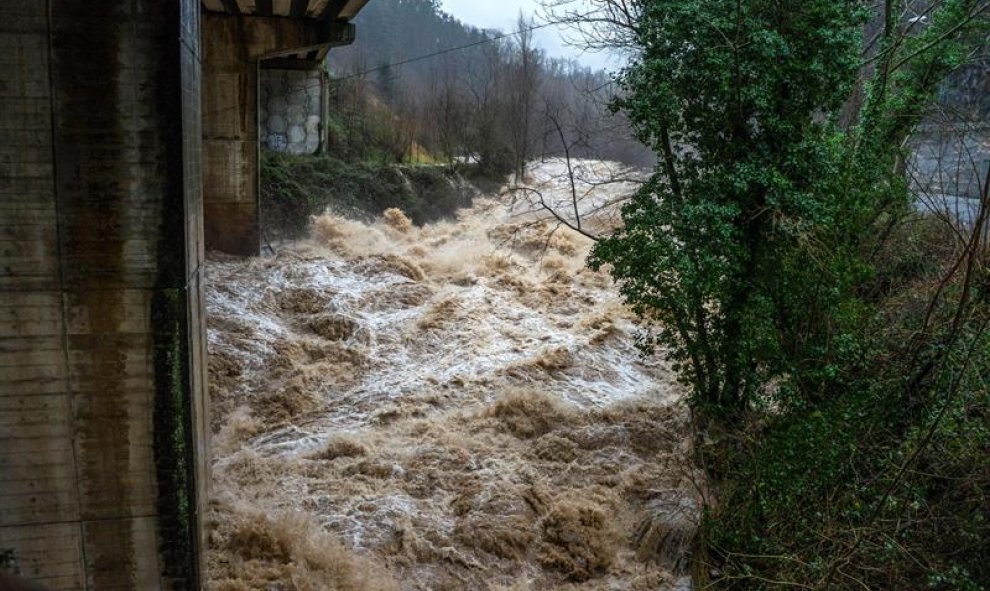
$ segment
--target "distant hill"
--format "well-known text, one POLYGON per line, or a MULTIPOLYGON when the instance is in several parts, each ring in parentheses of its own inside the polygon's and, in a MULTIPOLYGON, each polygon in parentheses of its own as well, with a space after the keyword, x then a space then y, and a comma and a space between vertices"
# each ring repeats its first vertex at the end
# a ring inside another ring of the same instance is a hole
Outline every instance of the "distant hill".
MULTIPOLYGON (((475 28, 442 11, 438 0, 374 0, 355 19, 359 36, 354 44, 331 52, 327 63, 331 72, 344 84, 360 86, 362 93, 372 93, 398 118, 389 124, 408 146, 418 145, 442 159, 476 158, 485 162, 496 173, 520 170, 522 161, 562 154, 565 143, 573 156, 615 160, 634 165, 651 165, 654 156, 634 139, 625 118, 610 114, 607 107, 615 88, 610 73, 582 67, 574 61, 549 58, 533 44, 532 34, 505 36, 505 32, 475 28), (559 131, 547 116, 549 112, 560 125, 559 131)), ((340 111, 355 111, 354 103, 337 103, 340 111)), ((521 20, 515 30, 530 28, 538 23, 521 20)), ((392 153, 417 152, 409 149, 391 149, 392 153)), ((355 92, 341 91, 346 94, 354 101, 355 92)))

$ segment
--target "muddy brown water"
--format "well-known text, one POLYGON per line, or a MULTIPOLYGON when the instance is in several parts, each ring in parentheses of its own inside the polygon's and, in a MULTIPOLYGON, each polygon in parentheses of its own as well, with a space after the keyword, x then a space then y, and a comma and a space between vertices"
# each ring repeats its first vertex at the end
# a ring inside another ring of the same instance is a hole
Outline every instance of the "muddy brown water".
MULTIPOLYGON (((208 268, 210 380, 213 417, 213 485, 210 517, 209 584, 211 589, 470 590, 685 589, 686 548, 697 514, 697 474, 691 469, 682 393, 663 358, 642 358, 635 346, 637 328, 607 275, 583 267, 591 241, 558 225, 515 192, 478 201, 455 220, 416 228, 397 210, 370 225, 327 214, 313 221, 311 240, 282 246, 275 257, 243 260, 212 258, 208 268)), ((589 223, 603 229, 614 222, 614 208, 602 208, 632 188, 622 183, 581 189, 589 223)), ((529 182, 553 202, 565 203, 571 188, 560 178, 564 163, 552 161, 531 168, 529 182)), ((607 175, 605 163, 583 162, 585 175, 607 175)))

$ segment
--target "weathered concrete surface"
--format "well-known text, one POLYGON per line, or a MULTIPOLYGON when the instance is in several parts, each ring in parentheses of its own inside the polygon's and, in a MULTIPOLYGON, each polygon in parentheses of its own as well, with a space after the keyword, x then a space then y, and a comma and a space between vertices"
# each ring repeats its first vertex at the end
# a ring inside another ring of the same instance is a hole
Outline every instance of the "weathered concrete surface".
MULTIPOLYGON (((252 254, 257 251, 258 58, 271 55, 294 60, 280 49, 301 47, 304 60, 315 60, 336 32, 353 31, 335 20, 360 9, 364 0, 335 3, 332 20, 203 15, 199 0, 1 0, 0 5, 0 289, 0 564, 53 589, 198 589, 205 536, 200 520, 208 494, 206 372, 201 267, 204 256, 204 184, 210 189, 206 215, 216 248, 252 254)), ((317 2, 311 9, 322 15, 330 4, 317 2)))
POLYGON ((917 199, 917 205, 920 210, 947 213, 967 227, 974 223, 979 210, 980 202, 990 169, 990 124, 941 119, 933 117, 927 125, 920 128, 912 138, 910 144, 911 156, 908 161, 907 173, 917 199))
POLYGON ((240 14, 256 14, 262 16, 276 16, 298 18, 326 18, 332 12, 337 18, 346 19, 353 18, 369 0, 236 0, 203 0, 203 9, 214 12, 240 14))
POLYGON ((260 112, 259 116, 262 147, 269 150, 293 154, 314 154, 322 147, 322 142, 326 95, 324 78, 326 74, 319 70, 295 70, 261 69, 260 74, 260 112))
POLYGON ((205 405, 200 268, 202 253, 200 166, 199 2, 195 0, 6 0, 0 4, 0 254, 0 551, 11 550, 21 573, 54 589, 192 589, 198 586, 199 507, 205 498, 205 405))
POLYGON ((204 161, 204 217, 207 248, 240 255, 256 255, 260 250, 258 170, 259 140, 259 60, 289 49, 313 46, 326 41, 325 25, 318 21, 215 13, 208 12, 203 14, 203 95, 204 117, 203 139, 204 161))
POLYGON ((911 138, 912 158, 908 171, 918 192, 924 195, 948 195, 977 200, 981 197, 990 160, 990 124, 953 124, 949 122, 934 122, 930 125, 922 128, 911 138))
POLYGON ((946 212, 967 226, 975 222, 990 169, 990 58, 985 52, 973 63, 960 68, 951 74, 943 83, 938 96, 938 105, 911 137, 908 146, 911 153, 906 171, 917 196, 919 209, 946 212))

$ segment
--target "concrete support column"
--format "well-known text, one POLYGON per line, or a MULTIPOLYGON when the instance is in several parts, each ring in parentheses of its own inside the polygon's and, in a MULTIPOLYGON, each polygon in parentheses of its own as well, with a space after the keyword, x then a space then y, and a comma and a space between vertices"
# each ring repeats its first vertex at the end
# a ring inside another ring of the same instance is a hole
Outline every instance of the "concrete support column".
POLYGON ((250 32, 243 24, 252 18, 209 13, 203 13, 203 101, 204 215, 206 243, 208 248, 245 256, 257 255, 260 251, 259 205, 258 176, 259 172, 258 115, 258 62, 249 54, 250 32))
MULTIPOLYGON (((293 48, 303 48, 303 52, 321 56, 330 45, 349 43, 353 38, 353 26, 345 23, 328 24, 312 19, 235 15, 209 12, 203 14, 203 98, 204 222, 207 248, 232 254, 250 256, 260 253, 259 202, 259 149, 261 139, 268 141, 270 125, 266 125, 264 138, 259 138, 260 61, 270 59, 304 65, 314 70, 320 61, 288 60, 280 58, 293 48)), ((299 152, 316 150, 319 143, 319 122, 308 118, 307 104, 313 103, 313 114, 318 111, 319 92, 315 86, 321 84, 317 73, 314 80, 306 80, 307 73, 292 74, 291 89, 286 89, 284 111, 277 100, 273 111, 265 99, 266 118, 274 112, 282 118, 274 123, 276 129, 285 129, 281 136, 287 145, 296 144, 299 152)))
POLYGON ((293 154, 315 154, 321 146, 321 133, 324 114, 325 91, 324 72, 316 68, 308 70, 300 69, 293 70, 267 69, 263 67, 260 72, 260 126, 262 147, 269 150, 293 154))
POLYGON ((198 0, 7 0, 0 4, 0 178, 0 550, 20 573, 53 589, 195 589, 199 586, 201 531, 198 522, 205 496, 205 374, 200 267, 202 261, 199 6, 198 0))

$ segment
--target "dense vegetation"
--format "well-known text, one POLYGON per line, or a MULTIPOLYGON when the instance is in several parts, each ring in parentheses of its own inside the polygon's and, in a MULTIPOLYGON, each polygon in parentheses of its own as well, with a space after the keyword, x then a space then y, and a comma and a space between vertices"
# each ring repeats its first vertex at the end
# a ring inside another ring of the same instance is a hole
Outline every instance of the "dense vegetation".
POLYGON ((470 183, 465 176, 473 173, 470 167, 410 166, 377 162, 345 161, 335 157, 265 153, 261 162, 261 190, 263 225, 268 240, 297 238, 306 232, 311 217, 329 210, 357 219, 373 219, 389 208, 400 208, 415 224, 423 224, 452 216, 458 208, 469 206, 476 190, 474 183, 485 184, 482 178, 470 183))
POLYGON ((519 171, 527 160, 563 153, 565 145, 575 156, 592 156, 637 164, 652 164, 652 154, 631 136, 625 116, 610 113, 606 105, 615 88, 610 74, 589 69, 570 61, 547 57, 535 44, 532 29, 537 23, 520 17, 515 30, 524 32, 481 30, 464 24, 443 12, 439 0, 375 0, 355 19, 361 35, 354 45, 331 52, 329 64, 334 78, 332 84, 330 150, 378 161, 446 162, 475 159, 490 177, 519 171))
POLYGON ((697 417, 699 458, 711 476, 712 492, 698 546, 696 582, 713 589, 990 589, 990 393, 990 257, 984 230, 990 206, 986 188, 975 225, 961 226, 917 215, 904 165, 906 140, 929 113, 942 80, 986 47, 988 4, 985 0, 885 1, 877 12, 871 3, 828 0, 682 0, 626 2, 603 1, 598 4, 636 8, 617 34, 640 50, 621 78, 625 95, 616 103, 660 160, 655 174, 624 210, 625 228, 597 244, 592 263, 610 266, 627 300, 651 328, 645 348, 659 347, 676 360, 697 417))

